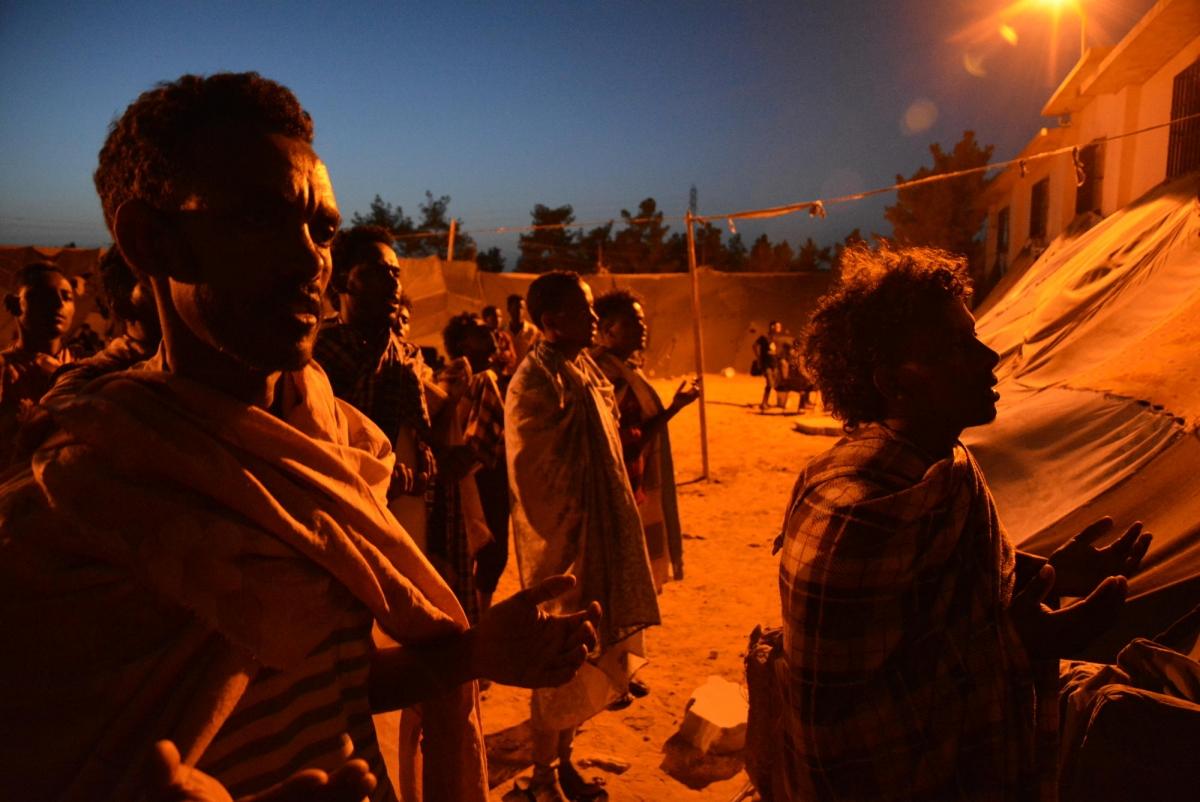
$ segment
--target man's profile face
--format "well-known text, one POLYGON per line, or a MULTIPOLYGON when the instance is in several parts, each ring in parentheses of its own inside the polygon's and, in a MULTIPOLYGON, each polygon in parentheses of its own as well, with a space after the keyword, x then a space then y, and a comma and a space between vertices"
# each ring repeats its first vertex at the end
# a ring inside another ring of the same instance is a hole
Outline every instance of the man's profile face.
POLYGON ((343 314, 348 322, 381 331, 397 327, 402 298, 401 270, 395 251, 387 244, 376 242, 370 244, 363 259, 351 269, 346 282, 346 291, 342 293, 341 304, 343 314))
POLYGON ((19 308, 18 325, 21 330, 37 337, 52 339, 63 336, 70 327, 75 312, 75 294, 71 282, 61 273, 47 270, 35 273, 26 286, 21 287, 16 296, 19 308))
POLYGON ((306 143, 282 136, 241 130, 217 130, 197 140, 195 191, 174 216, 181 245, 179 263, 171 269, 170 288, 173 304, 186 325, 204 343, 255 369, 270 371, 299 369, 310 360, 320 320, 322 295, 331 273, 330 245, 341 221, 326 167, 306 143))
POLYGON ((902 367, 910 377, 906 389, 912 405, 959 430, 992 422, 997 414, 996 405, 999 395, 993 388, 997 382, 994 370, 999 360, 998 354, 977 338, 974 317, 962 302, 956 299, 947 301, 931 318, 922 330, 909 336, 907 348, 909 355, 902 367))
POLYGON ((644 309, 640 302, 634 302, 629 310, 616 315, 613 319, 606 324, 604 334, 610 348, 618 354, 628 355, 647 347, 648 331, 644 309))
POLYGON ((507 301, 507 308, 510 321, 515 324, 521 321, 526 308, 525 300, 522 298, 507 301))
POLYGON ((495 330, 499 328, 499 320, 498 311, 494 309, 490 309, 482 314, 482 318, 488 329, 495 330))

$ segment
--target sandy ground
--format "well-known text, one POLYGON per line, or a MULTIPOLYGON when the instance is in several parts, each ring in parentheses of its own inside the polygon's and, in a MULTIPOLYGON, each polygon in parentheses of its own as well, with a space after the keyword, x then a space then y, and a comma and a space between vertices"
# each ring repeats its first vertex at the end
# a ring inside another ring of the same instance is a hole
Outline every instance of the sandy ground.
MULTIPOLYGON (((778 625, 777 559, 770 552, 794 478, 806 459, 830 446, 836 438, 799 433, 795 424, 827 426, 833 422, 795 414, 795 395, 788 403, 793 412, 760 414, 754 404, 761 395, 761 378, 707 376, 710 482, 693 482, 701 473, 698 412, 695 404, 676 417, 671 426, 684 537, 685 580, 668 584, 660 598, 663 625, 649 632, 650 663, 638 674, 653 691, 624 711, 603 713, 584 726, 576 742, 576 758, 593 765, 583 773, 606 778, 611 800, 731 800, 748 782, 739 758, 707 761, 696 773, 709 776, 692 780, 692 788, 670 775, 664 765, 687 754, 668 742, 677 731, 690 693, 712 675, 742 683, 744 657, 749 632, 757 624, 778 625)), ((494 801, 521 799, 512 792, 514 771, 528 774, 528 692, 494 686, 484 693, 484 727, 489 736, 494 801)), ((519 587, 512 559, 497 593, 501 598, 519 587)), ((668 400, 678 382, 662 380, 655 387, 668 400)))

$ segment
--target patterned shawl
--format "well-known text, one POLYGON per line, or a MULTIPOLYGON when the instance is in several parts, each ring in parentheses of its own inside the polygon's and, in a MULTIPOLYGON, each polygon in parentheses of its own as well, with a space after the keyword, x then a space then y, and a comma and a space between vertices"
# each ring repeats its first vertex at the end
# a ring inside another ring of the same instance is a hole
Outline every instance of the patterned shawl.
POLYGON ((660 588, 671 579, 672 569, 675 579, 683 579, 682 533, 679 516, 669 427, 664 425, 649 443, 645 443, 644 423, 665 411, 661 400, 640 367, 601 347, 590 351, 597 364, 614 387, 620 415, 619 424, 626 465, 638 502, 656 586, 660 588))
POLYGON ((595 599, 605 608, 600 630, 602 646, 608 647, 641 629, 661 622, 636 503, 626 475, 615 418, 616 410, 612 387, 586 351, 573 360, 566 360, 559 351, 544 342, 537 345, 522 362, 509 388, 505 410, 506 450, 513 498, 512 519, 515 548, 523 584, 528 586, 556 573, 569 572, 580 578, 575 590, 559 600, 559 609, 576 611, 595 599))
MULTIPOLYGON (((19 747, 4 750, 0 775, 25 787, 25 798, 132 798, 153 740, 172 737, 189 765, 194 765, 260 665, 285 669, 320 643, 337 625, 348 593, 368 609, 387 633, 403 644, 444 637, 467 626, 455 598, 388 511, 384 499, 392 465, 388 443, 376 426, 333 395, 323 372, 314 364, 280 379, 284 420, 172 373, 130 371, 94 381, 81 395, 51 405, 58 431, 35 453, 31 468, 11 478, 0 491, 0 623, 10 646, 0 666, 0 742, 19 747)), ((425 705, 427 750, 425 799, 485 800, 486 770, 474 683, 425 705)))
POLYGON ((883 426, 869 425, 809 463, 796 485, 785 523, 780 575, 786 656, 790 672, 787 758, 797 800, 899 800, 903 799, 1034 800, 1053 798, 1056 660, 1031 665, 1007 616, 1014 583, 1014 551, 1004 532, 982 474, 966 448, 956 444, 951 458, 934 462, 883 426), (1035 704, 1042 693, 1050 703, 1035 704))

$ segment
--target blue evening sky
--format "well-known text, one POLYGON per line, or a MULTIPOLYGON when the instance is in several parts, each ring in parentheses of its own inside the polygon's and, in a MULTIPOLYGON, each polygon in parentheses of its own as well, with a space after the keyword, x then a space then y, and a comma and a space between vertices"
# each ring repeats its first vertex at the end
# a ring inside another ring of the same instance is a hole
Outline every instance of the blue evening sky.
MULTIPOLYGON (((572 204, 581 223, 604 222, 652 195, 669 217, 684 214, 690 185, 697 185, 701 214, 759 208, 882 186, 928 162, 929 143, 951 146, 966 128, 996 147, 995 159, 1010 158, 1045 123, 1037 112, 1078 55, 1078 17, 1066 12, 1055 35, 1049 12, 1029 0, 796 0, 789 2, 511 2, 437 4, 397 2, 0 2, 0 243, 95 246, 108 242, 90 178, 108 123, 142 90, 188 71, 256 70, 291 87, 316 122, 316 148, 329 166, 344 217, 365 209, 376 192, 416 218, 426 189, 452 196, 450 208, 483 247, 500 244, 514 261, 516 236, 478 233, 479 229, 528 224, 533 204, 572 204), (1004 8, 1012 32, 1007 42, 999 30, 1004 8)), ((747 242, 764 230, 773 237, 833 243, 854 227, 887 233, 883 198, 832 207, 825 221, 802 216, 738 226, 747 242)), ((1150 0, 1085 0, 1092 38, 1115 42, 1151 4, 1150 0)))

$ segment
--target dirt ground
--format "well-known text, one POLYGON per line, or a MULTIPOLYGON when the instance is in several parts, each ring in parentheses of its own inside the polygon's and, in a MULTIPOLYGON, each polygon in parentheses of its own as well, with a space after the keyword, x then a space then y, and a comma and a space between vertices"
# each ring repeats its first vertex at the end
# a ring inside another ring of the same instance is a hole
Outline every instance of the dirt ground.
MULTIPOLYGON (((701 472, 698 410, 693 404, 670 424, 684 536, 685 579, 667 584, 660 599, 663 625, 650 631, 648 645, 651 661, 638 675, 651 687, 651 694, 623 711, 602 713, 584 726, 576 742, 576 758, 588 766, 584 776, 604 776, 613 802, 629 800, 732 800, 748 782, 739 757, 711 760, 690 771, 692 788, 669 774, 663 761, 673 766, 687 754, 669 742, 683 718, 684 707, 692 691, 712 675, 743 683, 743 661, 749 632, 756 624, 779 625, 777 560, 770 552, 794 478, 806 459, 832 445, 834 437, 798 433, 796 423, 831 424, 830 420, 797 415, 794 394, 787 412, 760 413, 755 405, 761 394, 761 378, 707 376, 710 482, 695 481, 701 472)), ((528 775, 528 692, 495 686, 484 693, 484 723, 489 739, 494 800, 514 800, 512 775, 528 775)), ((513 559, 496 594, 501 598, 519 588, 513 559)), ((666 401, 671 397, 678 382, 663 380, 654 383, 666 401)))

